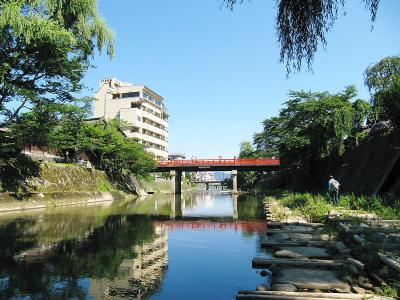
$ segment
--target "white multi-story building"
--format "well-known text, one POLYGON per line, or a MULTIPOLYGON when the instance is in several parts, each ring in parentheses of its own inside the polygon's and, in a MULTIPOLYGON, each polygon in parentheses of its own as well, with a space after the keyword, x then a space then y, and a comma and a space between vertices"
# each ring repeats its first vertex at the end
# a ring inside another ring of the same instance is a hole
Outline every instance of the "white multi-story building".
POLYGON ((147 150, 155 155, 158 160, 168 158, 168 116, 163 97, 158 94, 144 85, 138 85, 122 82, 114 78, 102 79, 100 82, 100 89, 95 95, 96 100, 94 103, 94 118, 115 119, 120 119, 121 128, 126 136, 130 138, 135 138, 144 145, 147 150))

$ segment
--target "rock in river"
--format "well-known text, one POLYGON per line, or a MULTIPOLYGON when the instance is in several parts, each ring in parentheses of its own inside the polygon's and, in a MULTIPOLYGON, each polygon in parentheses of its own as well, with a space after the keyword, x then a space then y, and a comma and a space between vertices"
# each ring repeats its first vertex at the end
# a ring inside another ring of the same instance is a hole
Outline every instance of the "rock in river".
POLYGON ((297 289, 294 285, 290 284, 275 284, 271 286, 271 290, 274 291, 278 291, 293 292, 297 291, 297 289))

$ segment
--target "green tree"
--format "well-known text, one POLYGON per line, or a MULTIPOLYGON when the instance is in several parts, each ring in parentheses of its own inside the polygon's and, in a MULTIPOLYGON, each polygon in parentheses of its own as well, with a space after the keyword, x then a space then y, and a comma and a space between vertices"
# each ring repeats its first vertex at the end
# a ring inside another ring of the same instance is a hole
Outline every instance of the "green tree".
POLYGON ((247 141, 245 141, 241 143, 240 146, 239 158, 247 158, 254 157, 255 151, 255 150, 251 142, 247 141))
MULTIPOLYGON (((254 186, 255 182, 260 178, 260 174, 259 172, 251 171, 239 171, 238 174, 238 183, 240 188, 244 190, 245 190, 254 186)), ((240 147, 239 158, 248 158, 257 157, 258 154, 254 148, 251 142, 247 141, 240 143, 240 147)))
POLYGON ((281 140, 282 136, 281 131, 281 126, 282 120, 278 117, 273 117, 262 122, 263 126, 263 132, 259 133, 255 133, 253 137, 253 142, 256 147, 258 153, 263 157, 274 157, 279 156, 279 147, 281 140))
POLYGON ((395 79, 391 85, 382 91, 378 93, 377 97, 384 113, 392 122, 395 127, 400 128, 400 76, 395 79))
POLYGON ((68 102, 73 100, 73 93, 79 92, 81 88, 80 81, 90 64, 89 60, 96 49, 100 51, 106 46, 109 55, 113 55, 113 35, 103 19, 98 15, 97 0, 34 0, 9 0, 0 2, 0 128, 7 126, 23 111, 43 102, 68 102))
POLYGON ((80 150, 79 137, 82 127, 85 121, 90 112, 90 104, 93 98, 83 98, 81 99, 76 99, 73 104, 66 104, 58 105, 59 111, 59 119, 57 125, 50 135, 50 146, 53 148, 58 150, 65 159, 75 159, 80 150))
MULTIPOLYGON (((299 71, 304 61, 310 69, 315 53, 322 46, 326 46, 326 35, 333 26, 337 17, 339 6, 343 9, 346 1, 342 0, 276 0, 277 6, 276 26, 278 41, 280 48, 280 61, 286 65, 288 75, 292 69, 299 71)), ((363 0, 365 7, 370 11, 371 17, 371 22, 375 21, 379 2, 381 0, 363 0)), ((226 6, 232 9, 236 4, 245 2, 242 0, 221 0, 226 6)))
POLYGON ((113 173, 122 173, 125 171, 144 176, 154 168, 155 163, 154 156, 150 153, 144 150, 143 146, 133 139, 127 138, 120 130, 118 122, 114 120, 110 122, 84 123, 78 136, 79 142, 79 150, 85 152, 95 166, 113 173))
POLYGON ((400 108, 399 95, 400 91, 399 87, 400 75, 400 56, 390 56, 383 59, 377 63, 372 65, 367 68, 364 74, 365 76, 365 85, 369 88, 371 95, 371 99, 374 109, 374 121, 390 119, 394 122, 392 123, 399 125, 398 118, 400 114, 399 106, 400 108))
POLYGON ((313 161, 330 155, 339 156, 344 152, 345 146, 345 139, 351 136, 355 124, 362 121, 356 119, 356 114, 351 100, 356 96, 357 92, 354 86, 349 86, 342 93, 332 94, 325 92, 315 93, 302 91, 289 93, 289 99, 285 104, 278 117, 271 118, 264 121, 264 131, 255 135, 255 140, 256 148, 267 153, 278 153, 283 164, 287 166, 296 168, 306 166, 313 161))
POLYGON ((51 139, 51 134, 58 122, 57 117, 57 109, 55 105, 47 102, 48 103, 41 103, 37 105, 29 112, 24 113, 18 117, 18 119, 11 125, 11 132, 14 148, 22 150, 27 147, 31 148, 33 145, 43 149, 48 147, 51 139))

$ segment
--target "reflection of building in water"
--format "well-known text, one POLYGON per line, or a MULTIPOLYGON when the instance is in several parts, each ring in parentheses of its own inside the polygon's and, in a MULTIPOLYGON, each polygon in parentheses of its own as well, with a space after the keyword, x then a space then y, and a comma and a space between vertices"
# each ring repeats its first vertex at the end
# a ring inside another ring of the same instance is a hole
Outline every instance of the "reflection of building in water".
POLYGON ((98 299, 141 299, 155 292, 161 286, 164 274, 168 267, 168 228, 159 223, 155 228, 155 238, 150 242, 135 246, 134 251, 136 255, 136 259, 125 259, 119 267, 119 276, 113 280, 102 279, 98 280, 92 280, 90 288, 90 295, 98 299))

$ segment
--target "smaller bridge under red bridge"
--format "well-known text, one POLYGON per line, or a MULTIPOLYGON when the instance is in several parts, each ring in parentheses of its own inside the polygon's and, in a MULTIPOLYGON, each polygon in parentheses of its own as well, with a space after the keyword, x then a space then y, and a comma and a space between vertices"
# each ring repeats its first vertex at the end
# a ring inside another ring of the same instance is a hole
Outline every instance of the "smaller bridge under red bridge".
POLYGON ((271 171, 278 170, 280 166, 280 160, 275 158, 237 158, 229 159, 220 158, 216 159, 201 159, 179 160, 170 160, 158 161, 154 172, 170 172, 175 182, 174 194, 181 194, 181 188, 182 172, 220 171, 232 171, 232 192, 237 194, 237 171, 271 171))

